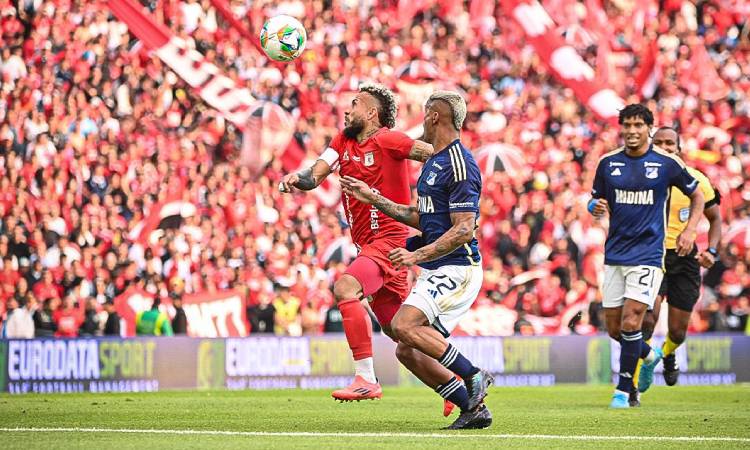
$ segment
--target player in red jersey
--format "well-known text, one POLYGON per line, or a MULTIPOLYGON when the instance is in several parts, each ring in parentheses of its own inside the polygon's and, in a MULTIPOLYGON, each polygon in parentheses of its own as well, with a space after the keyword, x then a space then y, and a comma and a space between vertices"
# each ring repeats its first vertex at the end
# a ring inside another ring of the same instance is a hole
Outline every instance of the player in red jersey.
MULTIPOLYGON (((390 322, 409 292, 406 268, 393 268, 388 256, 391 250, 404 247, 408 234, 407 227, 382 213, 372 206, 360 202, 344 194, 342 200, 347 220, 351 228, 352 238, 359 252, 358 256, 334 285, 334 296, 342 315, 344 330, 355 361, 355 380, 349 387, 332 392, 334 398, 345 401, 380 398, 383 392, 374 374, 372 354, 372 324, 360 299, 371 297, 371 307, 385 333, 393 338, 390 322)), ((300 172, 286 175, 279 185, 280 192, 291 192, 295 189, 313 190, 333 171, 339 168, 341 176, 348 175, 359 179, 394 202, 405 204, 411 203, 407 159, 426 161, 434 153, 431 145, 391 130, 395 123, 397 105, 393 93, 383 86, 370 84, 362 86, 352 102, 351 110, 345 113, 345 129, 334 138, 312 167, 300 172)), ((415 350, 405 350, 398 353, 399 360, 424 382, 437 374, 439 378, 446 369, 431 358, 415 350)))

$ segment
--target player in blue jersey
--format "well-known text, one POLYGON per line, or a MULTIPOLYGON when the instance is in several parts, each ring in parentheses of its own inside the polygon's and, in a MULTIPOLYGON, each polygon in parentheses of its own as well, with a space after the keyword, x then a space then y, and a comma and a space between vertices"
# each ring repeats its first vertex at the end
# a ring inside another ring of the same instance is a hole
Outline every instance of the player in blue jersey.
POLYGON ((621 343, 619 380, 610 405, 613 408, 629 408, 629 393, 634 389, 633 377, 639 358, 644 359, 639 379, 639 391, 645 391, 653 380, 653 371, 661 356, 661 350, 651 348, 643 339, 641 329, 645 312, 653 305, 664 275, 665 242, 670 188, 675 186, 692 200, 686 229, 677 239, 677 251, 680 256, 688 254, 693 248, 696 227, 703 211, 704 199, 696 179, 690 175, 681 159, 648 143, 649 129, 653 122, 653 113, 641 104, 630 104, 620 111, 619 120, 624 146, 601 157, 596 171, 589 210, 598 218, 609 212, 609 229, 605 247, 605 270, 603 288, 603 303, 609 336, 621 343))
POLYGON ((422 232, 421 236, 409 239, 406 248, 395 249, 388 255, 395 266, 420 266, 422 270, 412 291, 391 322, 391 328, 398 339, 397 355, 402 363, 427 385, 461 409, 461 414, 447 429, 486 428, 492 423, 492 416, 482 401, 494 380, 489 373, 476 367, 453 346, 445 340, 473 303, 482 285, 483 275, 477 241, 474 236, 478 216, 481 187, 480 171, 472 155, 460 142, 460 130, 466 114, 466 105, 459 93, 439 91, 431 95, 425 106, 424 140, 439 150, 424 165, 417 184, 418 206, 399 205, 371 190, 364 182, 350 177, 342 178, 342 190, 360 201, 374 205, 381 212, 422 232), (409 359, 414 349, 428 355, 448 369, 437 377, 423 365, 415 365, 409 359), (455 375, 466 381, 461 382, 455 375))

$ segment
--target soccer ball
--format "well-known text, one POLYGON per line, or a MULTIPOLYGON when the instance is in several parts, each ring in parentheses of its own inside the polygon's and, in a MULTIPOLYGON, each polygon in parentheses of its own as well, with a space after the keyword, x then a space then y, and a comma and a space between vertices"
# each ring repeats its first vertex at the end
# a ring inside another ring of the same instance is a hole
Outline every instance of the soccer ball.
POLYGON ((293 17, 286 15, 278 15, 269 19, 264 25, 260 34, 260 42, 261 46, 267 55, 272 59, 278 61, 291 61, 298 57, 304 50, 307 38, 305 29, 301 23, 293 17))

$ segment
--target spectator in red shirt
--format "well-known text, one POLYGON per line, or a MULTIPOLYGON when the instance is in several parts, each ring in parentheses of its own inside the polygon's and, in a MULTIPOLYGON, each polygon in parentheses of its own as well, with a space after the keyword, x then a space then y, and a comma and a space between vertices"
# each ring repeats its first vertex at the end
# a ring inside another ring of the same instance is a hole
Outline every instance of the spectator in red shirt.
POLYGON ((71 294, 63 298, 62 307, 53 313, 53 320, 57 328, 55 335, 57 337, 65 337, 69 338, 78 336, 80 327, 83 322, 83 316, 80 310, 75 305, 75 299, 71 294))

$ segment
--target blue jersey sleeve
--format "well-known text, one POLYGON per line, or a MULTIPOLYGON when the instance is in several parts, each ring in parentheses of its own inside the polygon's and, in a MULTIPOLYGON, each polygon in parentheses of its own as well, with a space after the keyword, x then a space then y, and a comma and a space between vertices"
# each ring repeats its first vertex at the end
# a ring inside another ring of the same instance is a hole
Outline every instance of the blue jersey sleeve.
POLYGON ((605 197, 605 181, 602 168, 604 164, 603 160, 600 160, 595 173, 595 176, 592 187, 591 196, 596 199, 603 198, 605 197))
POLYGON ((675 186, 686 195, 689 196, 698 188, 698 180, 691 175, 687 170, 686 166, 682 165, 671 159, 670 164, 671 168, 670 173, 670 185, 675 186))
POLYGON ((450 184, 449 205, 449 212, 478 212, 479 208, 479 203, 481 188, 481 179, 471 176, 466 179, 455 181, 450 184))

